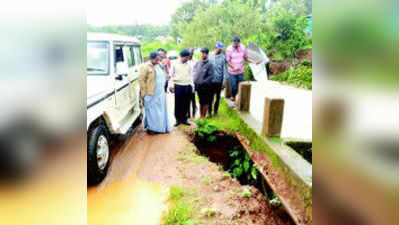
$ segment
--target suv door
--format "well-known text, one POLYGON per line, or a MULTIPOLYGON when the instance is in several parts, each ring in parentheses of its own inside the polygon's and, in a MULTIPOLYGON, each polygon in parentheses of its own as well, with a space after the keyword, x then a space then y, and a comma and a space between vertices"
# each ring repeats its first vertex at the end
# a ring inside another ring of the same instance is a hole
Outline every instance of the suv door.
POLYGON ((129 104, 130 100, 129 91, 129 83, 128 74, 125 74, 119 77, 116 75, 116 64, 119 62, 125 63, 127 64, 128 63, 126 58, 123 53, 123 45, 114 45, 114 59, 115 57, 114 66, 115 70, 114 72, 115 76, 114 83, 115 92, 116 106, 116 110, 118 111, 119 117, 119 122, 120 122, 127 116, 130 109, 129 104))
POLYGON ((128 90, 129 94, 129 101, 130 107, 133 107, 135 104, 137 100, 137 95, 136 97, 134 89, 135 87, 134 83, 138 78, 138 71, 136 67, 135 68, 136 63, 134 58, 134 54, 133 50, 132 45, 127 45, 123 46, 123 51, 125 58, 126 60, 127 58, 128 70, 128 76, 129 86, 128 90))
POLYGON ((143 60, 140 46, 136 45, 137 46, 133 46, 134 52, 135 57, 137 65, 141 65, 143 62, 143 60))
POLYGON ((138 101, 139 99, 140 90, 139 81, 139 70, 142 63, 141 53, 139 56, 137 53, 138 46, 132 46, 134 45, 130 46, 129 47, 130 51, 134 64, 130 70, 132 74, 132 78, 131 91, 133 94, 134 99, 138 101))

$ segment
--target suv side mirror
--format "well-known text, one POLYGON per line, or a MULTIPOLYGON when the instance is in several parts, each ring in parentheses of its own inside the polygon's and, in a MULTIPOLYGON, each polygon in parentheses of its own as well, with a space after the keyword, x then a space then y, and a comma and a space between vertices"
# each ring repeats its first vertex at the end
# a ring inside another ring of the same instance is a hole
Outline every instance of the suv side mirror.
POLYGON ((116 67, 116 75, 118 76, 122 75, 127 76, 128 74, 128 67, 127 63, 120 61, 121 62, 117 62, 116 67))

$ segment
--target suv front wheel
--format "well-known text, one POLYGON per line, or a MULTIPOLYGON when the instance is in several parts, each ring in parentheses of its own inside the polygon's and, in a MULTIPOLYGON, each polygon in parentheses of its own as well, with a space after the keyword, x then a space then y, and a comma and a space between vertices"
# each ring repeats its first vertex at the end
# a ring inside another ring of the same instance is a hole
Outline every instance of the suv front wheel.
POLYGON ((87 175, 89 184, 93 184, 98 183, 103 180, 106 175, 108 168, 110 152, 109 147, 109 140, 107 130, 104 125, 99 125, 90 131, 88 135, 88 139, 87 158, 87 167, 88 173, 87 175))

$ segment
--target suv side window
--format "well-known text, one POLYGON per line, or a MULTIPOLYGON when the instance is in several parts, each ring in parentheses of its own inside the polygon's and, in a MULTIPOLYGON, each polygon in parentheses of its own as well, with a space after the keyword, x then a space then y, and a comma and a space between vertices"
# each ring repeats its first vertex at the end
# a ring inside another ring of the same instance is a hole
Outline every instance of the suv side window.
POLYGON ((135 54, 134 50, 134 46, 129 46, 129 48, 133 64, 133 65, 137 65, 139 63, 137 63, 135 54))
POLYGON ((124 55, 127 60, 128 66, 129 68, 135 65, 134 58, 133 56, 132 58, 131 46, 124 46, 123 49, 124 55))
POLYGON ((134 46, 134 48, 133 46, 134 50, 135 57, 137 64, 141 64, 142 62, 142 60, 140 48, 139 46, 134 46))
POLYGON ((114 67, 116 71, 116 64, 119 62, 123 62, 124 60, 123 52, 122 47, 121 45, 117 45, 115 46, 114 47, 114 54, 115 52, 114 56, 115 58, 114 63, 114 67))
POLYGON ((137 49, 139 53, 140 64, 141 63, 143 63, 143 60, 142 53, 140 45, 137 49))

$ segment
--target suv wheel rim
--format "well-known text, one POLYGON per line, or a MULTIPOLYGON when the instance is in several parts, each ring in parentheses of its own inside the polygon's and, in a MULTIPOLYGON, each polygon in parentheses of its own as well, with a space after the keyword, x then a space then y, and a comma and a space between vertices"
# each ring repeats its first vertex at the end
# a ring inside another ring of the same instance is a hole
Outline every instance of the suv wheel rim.
POLYGON ((96 152, 97 158, 97 162, 99 169, 103 170, 106 166, 108 161, 109 155, 109 151, 108 142, 105 136, 103 135, 101 135, 98 139, 97 144, 97 148, 96 152))

